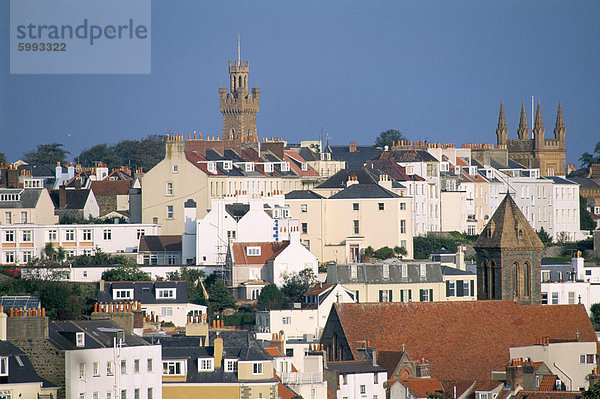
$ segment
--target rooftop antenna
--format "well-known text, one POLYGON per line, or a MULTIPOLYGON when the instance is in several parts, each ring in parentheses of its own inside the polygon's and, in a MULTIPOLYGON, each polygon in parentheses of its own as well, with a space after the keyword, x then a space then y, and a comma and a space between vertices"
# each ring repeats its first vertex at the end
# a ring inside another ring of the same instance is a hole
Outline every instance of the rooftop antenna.
POLYGON ((534 130, 534 96, 531 96, 531 126, 532 138, 536 138, 533 136, 535 135, 534 130))
POLYGON ((238 63, 242 62, 241 61, 241 55, 240 38, 240 34, 238 34, 238 63))

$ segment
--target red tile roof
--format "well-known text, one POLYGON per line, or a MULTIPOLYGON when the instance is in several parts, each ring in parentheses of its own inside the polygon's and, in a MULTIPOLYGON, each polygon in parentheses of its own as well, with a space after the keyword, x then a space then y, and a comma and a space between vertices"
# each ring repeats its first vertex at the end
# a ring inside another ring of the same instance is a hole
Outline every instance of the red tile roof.
POLYGON ((268 260, 272 260, 278 256, 289 244, 289 241, 285 241, 281 242, 237 242, 233 244, 233 256, 234 264, 239 265, 264 265, 268 260), (261 256, 247 256, 246 247, 261 247, 261 256))
POLYGON ((545 392, 539 391, 528 391, 522 390, 517 394, 516 399, 572 399, 583 398, 582 392, 564 391, 549 391, 545 392))
POLYGON ((95 195, 98 196, 123 195, 128 195, 132 182, 127 180, 105 180, 101 181, 95 181, 91 182, 91 188, 95 195))
POLYGON ((303 171, 297 163, 301 164, 306 162, 298 153, 292 150, 284 150, 284 159, 290 163, 290 167, 293 172, 300 176, 314 176, 318 177, 319 176, 318 172, 314 170, 311 166, 307 164, 307 170, 303 171))
POLYGON ((400 381, 400 383, 409 389, 412 394, 418 398, 426 398, 437 391, 444 391, 444 389, 440 382, 436 379, 428 378, 413 378, 400 381))
POLYGON ((555 375, 543 375, 540 384, 538 388, 539 391, 553 391, 555 387, 557 376, 555 375))
POLYGON ((285 355, 276 347, 264 347, 265 350, 270 356, 275 357, 285 357, 285 355))
POLYGON ((324 292, 335 286, 335 284, 327 283, 322 283, 324 284, 319 284, 313 287, 306 292, 305 295, 319 295, 324 292))
POLYGON ((425 358, 430 364, 432 377, 447 380, 490 380, 492 370, 504 370, 509 361, 509 347, 534 345, 536 337, 547 336, 554 340, 570 341, 576 339, 576 332, 580 331, 580 340, 586 342, 597 342, 595 333, 583 305, 520 305, 511 301, 471 301, 465 302, 382 303, 336 303, 333 309, 338 315, 346 340, 356 359, 357 349, 366 338, 371 346, 380 351, 401 351, 404 344, 407 353, 414 359, 425 358))

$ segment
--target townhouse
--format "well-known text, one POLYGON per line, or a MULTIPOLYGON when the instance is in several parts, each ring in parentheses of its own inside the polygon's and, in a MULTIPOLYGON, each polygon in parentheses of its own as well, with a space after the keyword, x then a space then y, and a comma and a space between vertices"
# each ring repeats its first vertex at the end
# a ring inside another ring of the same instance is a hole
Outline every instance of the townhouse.
POLYGON ((54 205, 50 197, 48 190, 44 188, 23 189, 15 188, 0 188, 0 222, 0 226, 6 226, 20 224, 51 224, 58 223, 58 217, 54 213, 54 205))

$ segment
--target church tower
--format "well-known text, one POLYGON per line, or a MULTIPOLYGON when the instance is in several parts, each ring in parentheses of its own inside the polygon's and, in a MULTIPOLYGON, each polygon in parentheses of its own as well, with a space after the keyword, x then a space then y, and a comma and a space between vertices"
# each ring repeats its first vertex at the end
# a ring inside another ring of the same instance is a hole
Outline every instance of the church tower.
POLYGON ((253 88, 250 95, 248 91, 248 85, 249 63, 246 61, 241 61, 238 54, 238 61, 229 61, 230 90, 228 94, 226 88, 219 88, 220 104, 220 111, 223 115, 223 131, 222 136, 224 140, 229 140, 258 141, 256 122, 256 115, 259 110, 259 88, 253 88))
POLYGON ((501 145, 505 145, 507 143, 508 135, 508 129, 506 123, 505 115, 503 105, 501 101, 500 110, 498 124, 496 131, 497 137, 497 143, 501 145))
POLYGON ((533 130, 534 138, 534 151, 543 151, 545 148, 545 130, 542 119, 540 102, 538 101, 536 113, 535 122, 533 130))
POLYGON ((563 116, 561 103, 559 101, 556 122, 554 130, 555 139, 559 141, 559 145, 561 149, 565 149, 565 143, 566 129, 564 124, 564 120, 563 116))
POLYGON ((474 245, 477 261, 477 299, 513 300, 522 304, 541 304, 541 253, 544 245, 526 219, 508 192, 505 197, 480 235, 474 245))

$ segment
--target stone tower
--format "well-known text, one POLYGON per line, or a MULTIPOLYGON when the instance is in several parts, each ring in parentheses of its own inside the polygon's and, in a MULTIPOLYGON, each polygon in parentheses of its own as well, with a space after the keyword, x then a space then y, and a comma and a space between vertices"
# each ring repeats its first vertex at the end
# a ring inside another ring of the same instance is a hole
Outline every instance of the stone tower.
POLYGON ((501 102, 499 122, 496 130, 497 138, 497 144, 506 146, 509 158, 527 168, 539 168, 541 176, 565 176, 566 170, 566 152, 565 141, 566 131, 563 117, 561 104, 559 102, 554 134, 554 138, 545 138, 545 129, 543 124, 540 103, 538 102, 533 129, 532 133, 528 128, 524 104, 522 103, 519 125, 517 132, 518 139, 508 139, 503 107, 501 102))
POLYGON ((234 139, 246 141, 258 141, 256 122, 256 115, 259 110, 259 88, 253 88, 250 95, 248 91, 248 85, 249 63, 246 61, 229 61, 230 89, 228 94, 226 88, 219 88, 220 104, 220 110, 223 115, 223 131, 222 136, 224 140, 230 140, 234 139))
POLYGON ((477 261, 477 299, 513 300, 522 304, 541 304, 541 255, 543 244, 508 192, 505 197, 480 235, 474 245, 477 261))

